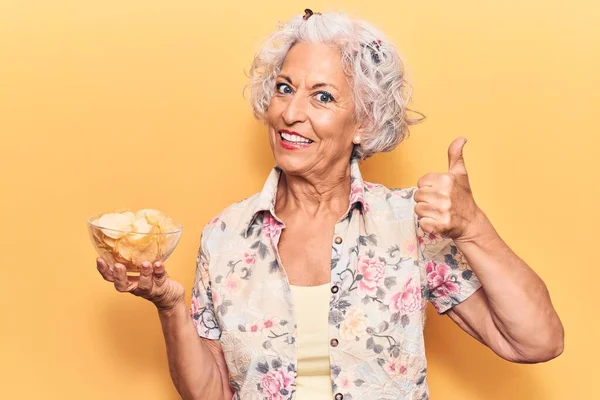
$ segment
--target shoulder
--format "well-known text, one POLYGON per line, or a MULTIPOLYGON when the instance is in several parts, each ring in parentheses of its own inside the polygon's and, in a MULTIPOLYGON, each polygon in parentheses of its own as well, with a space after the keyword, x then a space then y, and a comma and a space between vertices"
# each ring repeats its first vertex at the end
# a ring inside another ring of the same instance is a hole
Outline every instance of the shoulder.
POLYGON ((365 199, 370 212, 379 213, 390 213, 398 219, 414 218, 414 208, 416 204, 414 198, 414 194, 417 188, 416 186, 412 186, 403 188, 389 188, 381 184, 368 182, 364 182, 365 194, 365 199))
POLYGON ((249 197, 229 205, 212 218, 204 227, 202 233, 202 246, 208 251, 224 238, 243 234, 257 211, 260 193, 257 193, 249 197))

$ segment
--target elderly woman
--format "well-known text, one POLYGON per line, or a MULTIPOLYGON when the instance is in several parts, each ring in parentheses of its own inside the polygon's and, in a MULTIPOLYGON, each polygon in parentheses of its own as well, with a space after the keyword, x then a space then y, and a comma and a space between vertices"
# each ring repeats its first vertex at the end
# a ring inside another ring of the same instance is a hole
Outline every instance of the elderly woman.
POLYGON ((255 115, 264 120, 276 164, 261 192, 225 209, 203 229, 190 312, 186 309, 183 286, 169 278, 162 263, 145 263, 139 278, 127 277, 123 264, 111 268, 98 258, 98 271, 118 289, 148 299, 157 306, 167 348, 170 370, 176 388, 184 399, 373 399, 428 399, 423 327, 427 302, 501 357, 512 362, 537 363, 557 357, 563 350, 563 329, 542 279, 506 245, 473 199, 462 151, 466 138, 457 138, 448 149, 449 171, 426 174, 412 188, 392 189, 362 180, 358 162, 379 152, 392 151, 403 139, 413 121, 407 114, 407 88, 401 60, 393 46, 372 26, 337 13, 317 14, 308 10, 275 32, 256 56, 251 71, 250 94, 255 115))

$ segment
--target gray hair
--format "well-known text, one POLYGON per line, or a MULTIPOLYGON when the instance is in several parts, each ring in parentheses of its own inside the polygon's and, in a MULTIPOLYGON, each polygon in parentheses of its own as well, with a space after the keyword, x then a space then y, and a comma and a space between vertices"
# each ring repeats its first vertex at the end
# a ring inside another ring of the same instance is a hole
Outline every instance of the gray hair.
POLYGON ((249 87, 251 103, 254 115, 261 120, 265 121, 268 107, 275 90, 275 81, 288 52, 295 43, 302 41, 333 44, 341 50, 342 58, 342 68, 350 79, 355 107, 355 119, 361 122, 361 145, 355 146, 353 156, 364 159, 377 153, 392 151, 409 133, 409 126, 419 122, 424 118, 419 112, 419 118, 411 118, 406 114, 411 111, 407 107, 410 97, 411 88, 405 78, 403 62, 394 47, 381 32, 367 22, 354 20, 341 13, 332 12, 320 14, 316 13, 306 20, 299 16, 295 16, 286 24, 281 24, 279 30, 269 36, 265 43, 256 55, 251 66, 249 87))

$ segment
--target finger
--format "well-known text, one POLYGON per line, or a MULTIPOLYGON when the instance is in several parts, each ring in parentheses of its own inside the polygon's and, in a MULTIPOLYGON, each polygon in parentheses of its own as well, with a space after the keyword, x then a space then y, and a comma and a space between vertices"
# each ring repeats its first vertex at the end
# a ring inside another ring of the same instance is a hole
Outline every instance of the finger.
POLYGON ((117 263, 114 266, 114 270, 113 274, 114 280, 114 285, 117 291, 122 292, 129 291, 130 287, 130 282, 129 284, 128 278, 126 274, 126 268, 123 264, 117 263))
POLYGON ((419 225, 422 231, 428 234, 431 234, 436 235, 437 233, 436 222, 434 219, 425 217, 427 218, 423 218, 419 221, 419 225))
POLYGON ((156 261, 154 264, 153 272, 154 280, 158 283, 163 282, 166 278, 167 276, 165 267, 162 261, 156 261))
POLYGON ((459 137, 454 140, 450 145, 448 149, 448 158, 449 172, 460 174, 466 174, 466 169, 463 154, 463 149, 468 139, 464 137, 459 137))
POLYGON ((424 186, 424 187, 417 189, 414 194, 414 198, 415 202, 419 202, 434 203, 434 202, 442 199, 442 194, 435 188, 428 186, 424 186))
POLYGON ((429 204, 424 202, 420 202, 415 205, 415 214, 420 218, 418 219, 429 218, 435 218, 439 217, 439 213, 433 206, 429 204))
POLYGON ((437 173, 428 173, 420 178, 417 182, 418 189, 419 188, 420 188, 428 186, 433 186, 434 184, 438 179, 441 174, 437 173))
POLYGON ((152 289, 153 285, 153 271, 152 264, 146 261, 142 263, 140 270, 140 274, 135 294, 143 296, 150 293, 152 289))
POLYGON ((96 260, 97 264, 97 269, 101 275, 106 281, 113 282, 113 272, 109 265, 105 262, 105 260, 100 257, 99 256, 96 260))

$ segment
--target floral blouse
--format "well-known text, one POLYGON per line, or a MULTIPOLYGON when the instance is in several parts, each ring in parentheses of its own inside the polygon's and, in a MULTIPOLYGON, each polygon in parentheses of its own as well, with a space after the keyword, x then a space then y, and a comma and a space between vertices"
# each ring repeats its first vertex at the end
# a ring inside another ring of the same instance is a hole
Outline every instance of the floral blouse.
MULTIPOLYGON (((350 204, 346 213, 336 224, 332 243, 329 311, 328 315, 331 377, 334 400, 428 399, 424 342, 425 308, 429 300, 440 314, 465 300, 481 286, 466 260, 451 239, 425 233, 420 228, 414 209, 414 188, 390 189, 378 184, 363 182, 357 160, 351 162, 351 185, 350 204)), ((191 314, 200 337, 220 340, 228 368, 234 400, 290 400, 294 398, 297 357, 295 343, 297 335, 291 289, 279 257, 277 246, 284 225, 274 212, 280 169, 275 166, 261 193, 228 207, 204 228, 197 260, 196 278, 192 292, 191 314)))

